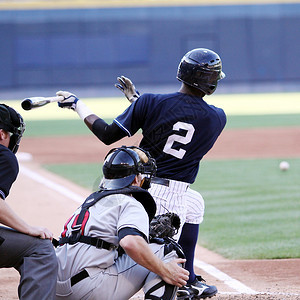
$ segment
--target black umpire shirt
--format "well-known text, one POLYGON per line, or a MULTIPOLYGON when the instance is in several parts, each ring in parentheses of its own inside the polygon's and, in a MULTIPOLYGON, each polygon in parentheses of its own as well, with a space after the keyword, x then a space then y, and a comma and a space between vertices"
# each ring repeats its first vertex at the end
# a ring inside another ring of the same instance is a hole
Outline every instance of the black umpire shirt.
POLYGON ((16 179, 19 171, 19 167, 17 159, 14 153, 6 147, 0 144, 0 196, 3 200, 4 199, 8 196, 10 189, 12 185, 16 179))

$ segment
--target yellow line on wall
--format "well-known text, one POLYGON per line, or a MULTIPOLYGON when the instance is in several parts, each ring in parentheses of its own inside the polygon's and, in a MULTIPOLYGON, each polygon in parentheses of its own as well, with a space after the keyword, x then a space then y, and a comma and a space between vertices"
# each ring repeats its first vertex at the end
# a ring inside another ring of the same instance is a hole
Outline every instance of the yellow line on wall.
POLYGON ((262 93, 260 94, 235 94, 217 95, 213 95, 212 98, 208 97, 203 98, 205 101, 218 107, 222 107, 228 115, 259 115, 282 114, 300 114, 300 93, 262 93))
MULTIPOLYGON (((259 115, 282 114, 300 114, 300 93, 276 93, 272 94, 238 94, 214 95, 203 98, 210 104, 223 108, 227 115, 259 115)), ((13 107, 22 115, 25 120, 33 120, 78 119, 77 113, 67 109, 58 108, 57 103, 51 103, 45 106, 28 111, 24 111, 21 107, 21 101, 0 101, 13 107)), ((129 103, 125 97, 123 98, 81 98, 85 103, 95 114, 99 115, 99 117, 112 119, 120 114, 128 107, 129 103)))
POLYGON ((232 5, 236 4, 240 5, 247 4, 273 4, 280 3, 284 4, 291 3, 300 3, 300 0, 287 0, 289 1, 281 0, 212 0, 189 0, 185 1, 181 0, 128 0, 126 1, 118 0, 56 0, 32 1, 20 0, 10 1, 0 1, 0 10, 10 10, 33 9, 65 9, 88 8, 101 8, 128 7, 137 7, 156 6, 160 7, 165 6, 176 6, 207 5, 232 5))

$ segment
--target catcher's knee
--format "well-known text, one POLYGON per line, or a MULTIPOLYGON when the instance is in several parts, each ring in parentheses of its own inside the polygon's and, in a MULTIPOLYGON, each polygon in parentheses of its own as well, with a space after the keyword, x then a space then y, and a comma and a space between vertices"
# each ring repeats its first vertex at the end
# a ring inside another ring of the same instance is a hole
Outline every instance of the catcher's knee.
POLYGON ((177 287, 166 283, 167 282, 161 281, 160 281, 149 289, 145 294, 145 300, 170 300, 174 299, 178 288, 177 287))

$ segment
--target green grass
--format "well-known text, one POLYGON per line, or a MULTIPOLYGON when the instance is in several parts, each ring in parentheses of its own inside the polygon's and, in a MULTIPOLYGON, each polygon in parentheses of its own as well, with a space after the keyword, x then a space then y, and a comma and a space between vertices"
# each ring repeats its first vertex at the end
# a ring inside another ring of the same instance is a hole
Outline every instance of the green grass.
MULTIPOLYGON (((197 190, 203 195, 206 205, 206 211, 204 221, 200 228, 199 240, 200 244, 228 258, 237 259, 250 259, 291 258, 300 257, 300 159, 290 159, 291 168, 285 172, 279 170, 280 159, 262 160, 209 161, 203 161, 197 180, 192 187, 197 190)), ((97 189, 101 175, 101 166, 93 164, 81 164, 71 165, 45 165, 47 169, 71 180, 93 191, 97 189)))
POLYGON ((227 123, 226 128, 249 128, 272 127, 277 127, 296 126, 300 125, 300 114, 283 114, 281 115, 243 115, 233 116, 231 115, 227 117, 227 123))
POLYGON ((285 172, 279 170, 279 159, 270 159, 266 160, 209 161, 203 161, 201 171, 193 187, 201 193, 205 200, 206 206, 205 219, 200 228, 200 244, 229 258, 250 259, 258 258, 263 259, 300 257, 300 159, 290 159, 291 168, 285 172))
POLYGON ((79 119, 73 120, 74 119, 68 120, 47 120, 43 121, 37 120, 26 121, 26 128, 25 132, 24 137, 28 137, 51 136, 63 136, 86 135, 90 135, 91 133, 90 131, 81 119, 77 118, 79 119))
POLYGON ((98 189, 99 183, 102 177, 102 165, 95 163, 77 163, 75 164, 49 164, 43 165, 43 169, 44 168, 50 171, 70 180, 79 185, 88 189, 92 191, 96 191, 98 189))
MULTIPOLYGON (((26 122, 26 126, 25 137, 52 136, 85 135, 89 135, 90 132, 86 126, 83 121, 79 119, 61 120, 30 120, 26 122)), ((248 128, 271 127, 294 126, 300 126, 300 114, 290 114, 288 115, 259 115, 231 116, 227 117, 227 122, 226 129, 237 128, 248 128)), ((107 123, 111 123, 114 119, 105 119, 107 123)))

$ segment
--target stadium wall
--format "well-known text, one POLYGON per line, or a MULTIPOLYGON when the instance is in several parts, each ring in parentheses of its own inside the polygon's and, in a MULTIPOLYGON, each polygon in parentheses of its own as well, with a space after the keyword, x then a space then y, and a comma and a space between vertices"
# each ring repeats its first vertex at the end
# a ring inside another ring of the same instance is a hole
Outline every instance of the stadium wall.
POLYGON ((223 67, 227 77, 223 84, 267 82, 300 82, 299 66, 300 62, 300 4, 208 6, 115 8, 75 9, 0 10, 0 87, 5 88, 64 86, 100 86, 114 83, 118 75, 130 76, 136 84, 173 84, 179 60, 188 50, 198 47, 210 48, 219 53, 223 60, 223 67))

